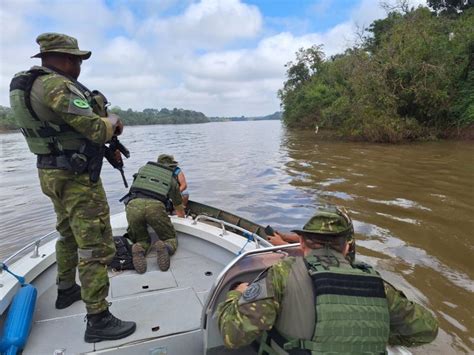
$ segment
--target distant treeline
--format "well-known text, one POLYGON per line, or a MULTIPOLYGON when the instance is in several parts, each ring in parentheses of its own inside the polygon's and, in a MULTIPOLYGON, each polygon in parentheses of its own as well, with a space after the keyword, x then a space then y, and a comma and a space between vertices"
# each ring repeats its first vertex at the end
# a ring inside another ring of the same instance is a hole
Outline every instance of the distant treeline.
POLYGON ((289 127, 318 129, 333 137, 376 142, 394 142, 448 137, 474 131, 474 5, 470 2, 455 0, 427 0, 430 7, 408 8, 405 1, 399 1, 400 7, 389 12, 386 18, 374 21, 368 29, 369 35, 360 34, 360 43, 344 53, 325 59, 321 46, 314 45, 310 48, 301 48, 296 54, 296 60, 287 64, 287 79, 279 93, 282 103, 284 123, 289 127))
MULTIPOLYGON (((118 115, 122 120, 125 125, 143 125, 166 124, 186 124, 203 123, 221 121, 234 121, 257 120, 268 120, 273 119, 277 120, 281 119, 281 111, 267 116, 255 117, 214 117, 210 118, 200 112, 175 108, 171 110, 163 107, 161 110, 148 108, 141 111, 135 111, 131 109, 123 110, 118 107, 114 107, 109 110, 118 115)), ((18 128, 11 109, 0 105, 0 131, 6 131, 13 130, 18 128)))
POLYGON ((210 122, 209 118, 205 115, 203 113, 190 110, 179 109, 175 108, 171 110, 163 107, 161 110, 149 108, 145 109, 142 111, 134 111, 131 109, 123 110, 118 107, 113 107, 110 112, 116 113, 122 120, 125 125, 142 125, 165 124, 180 124, 203 123, 210 122))
POLYGON ((215 121, 247 121, 251 120, 255 121, 262 120, 281 120, 282 118, 282 112, 278 111, 274 113, 269 115, 263 116, 256 116, 248 117, 244 116, 228 117, 210 117, 210 120, 214 122, 215 121))
POLYGON ((16 129, 18 128, 17 124, 16 124, 12 110, 8 107, 5 107, 0 105, 0 132, 2 131, 6 131, 16 129))

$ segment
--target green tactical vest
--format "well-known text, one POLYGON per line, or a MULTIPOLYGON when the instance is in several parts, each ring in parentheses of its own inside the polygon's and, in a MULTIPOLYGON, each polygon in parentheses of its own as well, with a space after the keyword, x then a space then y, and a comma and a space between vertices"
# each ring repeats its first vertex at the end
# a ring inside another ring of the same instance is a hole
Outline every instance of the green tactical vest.
POLYGON ((15 119, 20 128, 20 130, 24 136, 31 152, 37 154, 48 154, 61 155, 64 150, 77 151, 85 141, 84 137, 75 131, 68 125, 57 122, 57 117, 53 123, 51 117, 39 117, 33 110, 30 99, 31 90, 34 82, 39 76, 51 74, 52 73, 39 69, 33 69, 33 70, 21 72, 15 75, 10 84, 10 104, 15 116, 15 119))
POLYGON ((141 167, 138 172, 130 189, 130 194, 138 192, 157 199, 161 201, 166 201, 168 198, 168 194, 170 190, 173 177, 173 169, 168 168, 167 166, 152 162, 148 162, 145 166, 141 167))
MULTIPOLYGON (((289 354, 385 354, 389 336, 390 324, 388 307, 382 278, 369 265, 357 266, 346 265, 332 266, 324 266, 316 255, 309 255, 305 260, 307 271, 312 281, 315 300, 315 308, 316 322, 311 340, 291 338, 277 331, 275 327, 261 338, 259 355, 279 353, 270 346, 272 340, 289 354)), ((333 257, 338 265, 337 258, 333 257)))

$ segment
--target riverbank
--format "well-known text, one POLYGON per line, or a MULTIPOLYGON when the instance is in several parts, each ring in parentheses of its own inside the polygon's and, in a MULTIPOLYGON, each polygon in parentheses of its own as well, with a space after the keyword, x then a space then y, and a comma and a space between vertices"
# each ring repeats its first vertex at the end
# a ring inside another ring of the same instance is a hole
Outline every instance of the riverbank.
POLYGON ((434 11, 425 7, 396 9, 387 14, 386 18, 374 21, 366 30, 367 34, 360 42, 342 53, 328 58, 322 46, 316 44, 308 48, 300 48, 293 62, 288 63, 287 79, 278 94, 282 102, 283 120, 287 127, 313 129, 317 126, 335 131, 335 135, 346 140, 379 143, 394 143, 412 141, 423 141, 443 138, 472 140, 474 120, 474 5, 467 4, 448 12, 434 11))
POLYGON ((371 143, 382 143, 392 145, 427 142, 444 141, 474 141, 474 124, 467 127, 461 129, 457 128, 454 128, 440 132, 432 132, 416 139, 408 139, 393 141, 373 141, 365 139, 359 136, 358 137, 344 136, 339 132, 334 130, 316 127, 314 130, 305 128, 293 128, 288 130, 291 131, 305 133, 316 141, 333 142, 348 142, 371 143))

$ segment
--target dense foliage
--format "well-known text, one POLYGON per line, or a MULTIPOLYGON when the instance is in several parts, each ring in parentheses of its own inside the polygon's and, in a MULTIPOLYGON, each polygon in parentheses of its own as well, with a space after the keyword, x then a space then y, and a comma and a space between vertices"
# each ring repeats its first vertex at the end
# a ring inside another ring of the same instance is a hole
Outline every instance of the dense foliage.
POLYGON ((4 107, 0 105, 0 132, 14 129, 18 128, 15 121, 13 113, 11 109, 7 107, 4 107))
POLYGON ((209 120, 203 113, 194 111, 175 108, 171 110, 164 108, 160 110, 151 108, 145 109, 141 112, 130 109, 126 110, 122 110, 117 107, 115 107, 110 110, 117 114, 122 120, 125 125, 138 125, 161 124, 179 124, 202 123, 209 122, 209 120))
POLYGON ((364 38, 361 44, 326 60, 320 46, 299 50, 296 54, 296 61, 288 63, 287 80, 279 93, 283 110, 283 119, 287 126, 301 128, 320 128, 329 130, 339 137, 380 142, 392 142, 439 137, 474 125, 474 7, 465 8, 463 3, 456 9, 456 1, 433 0, 437 7, 435 13, 426 8, 409 9, 404 12, 391 11, 385 19, 374 21, 368 29, 369 35, 364 38))

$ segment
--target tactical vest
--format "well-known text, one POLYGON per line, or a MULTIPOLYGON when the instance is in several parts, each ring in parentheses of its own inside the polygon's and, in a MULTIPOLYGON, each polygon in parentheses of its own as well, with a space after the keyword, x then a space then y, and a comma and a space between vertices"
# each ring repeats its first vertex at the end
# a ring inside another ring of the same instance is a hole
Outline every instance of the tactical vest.
MULTIPOLYGON (((272 341, 287 354, 385 354, 389 336, 389 312, 382 279, 370 266, 364 264, 363 266, 346 264, 340 264, 335 256, 336 266, 326 266, 318 256, 313 254, 305 258, 305 265, 313 287, 315 314, 315 324, 311 340, 292 338, 277 330, 278 324, 268 333, 264 334, 261 340, 259 354, 281 354, 281 350, 275 350, 272 346, 272 341)), ((292 324, 285 324, 279 329, 292 329, 292 324)), ((293 303, 299 295, 293 295, 293 303)))
POLYGON ((130 195, 139 194, 143 194, 146 196, 157 199, 163 202, 167 202, 169 192, 171 188, 172 179, 174 179, 173 174, 173 169, 168 167, 167 166, 152 162, 148 162, 146 165, 140 168, 134 180, 130 189, 130 195))
POLYGON ((36 154, 45 155, 61 155, 65 150, 72 151, 78 151, 85 141, 85 137, 75 131, 68 125, 64 123, 52 122, 51 117, 39 117, 32 108, 30 97, 32 87, 35 81, 39 76, 48 75, 52 73, 41 69, 32 69, 32 70, 21 72, 15 75, 10 84, 10 105, 13 110, 17 124, 20 126, 20 130, 24 136, 31 152, 36 154))

